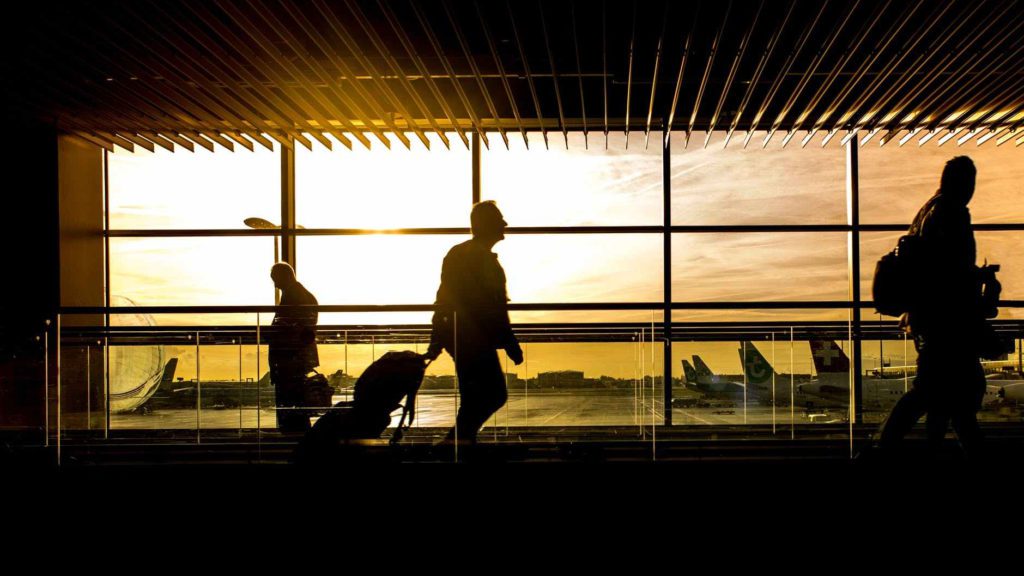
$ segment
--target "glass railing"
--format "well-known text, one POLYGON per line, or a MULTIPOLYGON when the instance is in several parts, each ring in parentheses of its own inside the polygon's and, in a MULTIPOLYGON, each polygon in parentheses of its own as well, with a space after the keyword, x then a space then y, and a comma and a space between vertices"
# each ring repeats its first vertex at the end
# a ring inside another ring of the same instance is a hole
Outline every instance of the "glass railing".
MULTIPOLYGON (((852 440, 869 436, 914 381, 915 347, 892 322, 864 322, 860 344, 860 378, 856 378, 852 326, 847 322, 676 322, 671 327, 671 348, 667 347, 661 311, 633 311, 652 321, 523 323, 513 325, 523 349, 523 362, 517 367, 502 350, 498 354, 508 394, 507 402, 486 421, 479 435, 480 442, 505 443, 576 441, 650 443, 653 458, 658 444, 682 437, 827 438, 852 440)), ((214 315, 115 308, 107 314, 64 311, 44 339, 56 360, 43 397, 46 427, 44 442, 57 446, 94 441, 184 444, 238 443, 285 448, 302 434, 279 430, 278 418, 289 410, 315 423, 326 413, 351 410, 356 382, 368 366, 390 351, 425 352, 430 340, 430 325, 386 322, 390 314, 401 320, 403 312, 378 311, 368 324, 366 314, 339 312, 323 306, 331 323, 316 326, 319 368, 330 387, 331 406, 280 405, 269 367, 267 342, 274 337, 273 311, 218 312, 214 315)), ((461 401, 454 362, 446 352, 428 367, 417 397, 415 418, 401 443, 424 446, 439 441, 454 423, 461 401)), ((1016 340, 1016 352, 1002 361, 985 363, 989 383, 980 421, 1021 422, 1021 326, 1005 321, 999 329, 1016 340)), ((397 409, 378 443, 391 439, 403 412, 397 409)))

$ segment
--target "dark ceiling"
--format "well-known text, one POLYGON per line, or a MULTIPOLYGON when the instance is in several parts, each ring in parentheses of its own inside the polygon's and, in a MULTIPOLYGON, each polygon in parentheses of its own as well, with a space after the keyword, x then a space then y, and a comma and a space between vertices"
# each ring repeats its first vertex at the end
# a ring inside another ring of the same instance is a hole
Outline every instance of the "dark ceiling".
POLYGON ((851 133, 882 142, 929 135, 964 142, 1024 143, 1024 10, 1020 1, 784 0, 747 1, 493 0, 318 0, 283 2, 273 0, 133 1, 123 2, 39 2, 11 12, 3 68, 7 117, 35 117, 105 147, 245 146, 332 143, 325 133, 345 145, 404 145, 435 132, 448 144, 467 143, 475 132, 491 146, 515 134, 539 131, 530 143, 561 143, 563 132, 656 131, 668 124, 702 145, 709 130, 727 131, 751 145, 762 145, 767 134, 793 145, 851 133))

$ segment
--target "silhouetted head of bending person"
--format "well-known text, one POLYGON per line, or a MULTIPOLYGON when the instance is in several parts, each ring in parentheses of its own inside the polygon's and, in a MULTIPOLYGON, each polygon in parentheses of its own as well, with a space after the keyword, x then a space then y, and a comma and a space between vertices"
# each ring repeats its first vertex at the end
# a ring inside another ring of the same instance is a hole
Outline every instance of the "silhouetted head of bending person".
POLYGON ((507 226, 502 214, 493 201, 484 201, 473 205, 470 218, 473 237, 475 241, 485 244, 489 248, 504 238, 504 232, 507 226))
POLYGON ((277 262, 272 266, 270 274, 276 288, 282 291, 296 282, 296 274, 291 265, 286 262, 277 262))
POLYGON ((942 172, 940 190, 941 194, 966 206, 970 201, 974 193, 977 170, 972 160, 966 156, 956 156, 947 162, 942 172))

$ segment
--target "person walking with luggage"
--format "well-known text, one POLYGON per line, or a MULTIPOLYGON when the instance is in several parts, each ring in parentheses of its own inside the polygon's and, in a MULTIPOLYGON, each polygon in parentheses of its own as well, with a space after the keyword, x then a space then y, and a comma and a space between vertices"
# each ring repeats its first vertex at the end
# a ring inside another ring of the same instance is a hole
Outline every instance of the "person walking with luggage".
POLYGON ((879 447, 884 454, 891 455, 916 422, 926 413, 929 444, 933 452, 940 447, 951 420, 966 456, 977 457, 982 437, 976 416, 985 392, 986 383, 979 357, 984 353, 978 344, 986 340, 986 316, 994 316, 994 312, 987 311, 981 296, 982 272, 975 264, 976 248, 968 206, 975 189, 976 168, 968 156, 958 156, 948 161, 942 173, 940 190, 921 207, 908 233, 915 237, 913 297, 901 321, 913 338, 918 355, 917 372, 912 389, 898 401, 881 429, 879 447))
POLYGON ((491 415, 504 405, 507 399, 505 378, 496 350, 503 349, 517 366, 523 362, 523 354, 517 339, 511 329, 507 306, 506 275, 491 248, 503 238, 507 224, 493 200, 474 204, 471 213, 472 239, 452 247, 443 261, 440 285, 437 292, 432 323, 431 342, 425 357, 433 361, 446 349, 454 359, 461 402, 455 424, 440 445, 475 443, 478 431, 491 415))
POLYGON ((296 278, 295 270, 287 262, 278 262, 271 268, 271 277, 276 288, 281 290, 280 308, 275 314, 268 339, 268 352, 271 381, 275 387, 278 429, 283 432, 306 432, 310 427, 309 416, 305 411, 297 408, 304 405, 304 391, 306 375, 320 364, 315 337, 318 314, 315 308, 303 309, 298 306, 314 306, 318 304, 316 299, 296 278))

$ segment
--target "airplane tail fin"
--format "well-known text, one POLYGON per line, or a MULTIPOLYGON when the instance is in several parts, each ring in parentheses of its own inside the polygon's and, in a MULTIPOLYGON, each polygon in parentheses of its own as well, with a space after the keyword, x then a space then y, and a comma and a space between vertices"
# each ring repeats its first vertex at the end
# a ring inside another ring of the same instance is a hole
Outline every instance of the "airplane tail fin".
POLYGON ((270 384, 270 373, 269 371, 265 373, 263 377, 261 377, 257 383, 258 386, 269 386, 270 384))
POLYGON ((695 368, 685 359, 680 360, 682 363, 684 379, 684 383, 689 384, 697 384, 697 373, 695 368))
POLYGON ((173 357, 166 363, 160 383, 160 386, 173 383, 175 373, 178 361, 178 357, 173 357))
POLYGON ((818 374, 842 373, 847 374, 850 368, 850 363, 849 359, 840 346, 834 340, 811 340, 810 345, 815 368, 818 374))
POLYGON ((714 374, 701 358, 697 354, 692 356, 695 368, 695 375, 698 379, 703 377, 709 379, 714 377, 714 374))
POLYGON ((743 364, 748 382, 752 384, 763 384, 770 383, 773 375, 775 373, 774 369, 768 361, 760 352, 752 342, 743 341, 739 350, 740 359, 743 364))

